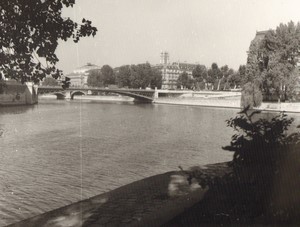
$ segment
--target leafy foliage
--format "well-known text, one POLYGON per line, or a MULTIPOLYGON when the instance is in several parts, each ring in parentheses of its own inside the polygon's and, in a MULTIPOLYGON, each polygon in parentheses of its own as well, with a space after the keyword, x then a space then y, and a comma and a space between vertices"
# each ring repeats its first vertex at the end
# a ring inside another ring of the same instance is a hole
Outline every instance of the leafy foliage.
POLYGON ((217 64, 218 63, 212 63, 211 67, 208 71, 208 82, 211 83, 218 83, 218 81, 221 77, 222 79, 222 73, 217 64))
POLYGON ((244 165, 262 163, 266 163, 266 161, 271 164, 275 164, 280 158, 280 156, 284 155, 287 150, 288 146, 294 145, 300 141, 300 134, 299 132, 288 135, 287 131, 294 119, 292 118, 288 119, 286 114, 283 113, 272 118, 270 121, 266 119, 260 118, 258 120, 254 120, 254 116, 262 112, 256 111, 249 112, 249 106, 240 112, 238 116, 227 121, 227 125, 233 128, 237 133, 232 136, 232 140, 229 146, 224 147, 223 149, 234 152, 233 160, 233 164, 238 165, 244 165))
POLYGON ((103 79, 103 85, 106 86, 110 84, 114 84, 115 82, 115 75, 113 70, 109 65, 105 65, 101 67, 101 72, 103 79))
POLYGON ((192 75, 196 83, 206 82, 207 80, 207 75, 208 77, 207 70, 207 69, 205 65, 197 65, 193 71, 192 70, 192 75))
POLYGON ((64 18, 61 16, 63 7, 71 7, 75 4, 75 0, 38 0, 34 1, 18 0, 12 0, 8 1, 0 1, 0 61, 1 59, 0 71, 5 77, 18 80, 22 82, 31 81, 37 83, 47 76, 51 76, 56 79, 62 75, 62 71, 54 67, 59 60, 55 53, 59 39, 66 41, 71 37, 75 43, 79 41, 81 37, 92 36, 96 35, 97 29, 91 25, 91 21, 83 19, 81 24, 76 23, 69 18, 64 18))
POLYGON ((230 181, 237 185, 240 198, 237 200, 239 209, 244 209, 242 201, 247 197, 248 201, 246 206, 247 215, 263 216, 270 221, 299 221, 299 204, 292 199, 299 198, 300 194, 298 193, 297 189, 282 185, 282 180, 280 187, 285 189, 286 195, 282 194, 280 199, 284 198, 285 203, 278 206, 278 184, 274 187, 282 174, 297 185, 300 183, 299 175, 299 160, 300 136, 300 132, 295 132, 288 135, 288 130, 294 119, 288 118, 286 114, 282 113, 269 119, 259 118, 260 111, 250 111, 248 107, 240 112, 238 116, 227 121, 227 125, 233 128, 237 133, 232 136, 232 140, 229 146, 223 147, 223 149, 234 152, 232 164, 233 169, 233 173, 230 181), (296 173, 288 173, 291 175, 285 175, 288 168, 292 168, 296 173), (290 197, 289 193, 293 194, 290 197), (295 168, 291 166, 298 166, 295 168))
POLYGON ((130 88, 145 88, 149 86, 154 89, 155 87, 160 88, 161 88, 162 80, 162 76, 160 71, 153 67, 148 63, 144 63, 146 64, 131 65, 121 66, 118 70, 116 77, 117 82, 119 87, 122 87, 127 86, 130 88))
POLYGON ((87 81, 88 86, 95 87, 105 87, 111 84, 115 84, 115 74, 112 68, 108 65, 104 65, 100 70, 98 69, 91 70, 87 73, 89 73, 87 81))
POLYGON ((100 70, 91 70, 89 73, 87 80, 87 85, 91 87, 102 87, 104 86, 103 81, 103 79, 102 74, 100 70))
POLYGON ((116 76, 117 83, 119 87, 130 87, 131 82, 130 81, 131 69, 129 65, 124 65, 126 66, 122 66, 119 68, 117 73, 116 76))
POLYGON ((251 44, 249 50, 246 71, 246 82, 257 83, 255 82, 260 82, 260 88, 266 97, 267 100, 277 99, 286 100, 290 100, 294 99, 296 85, 299 84, 299 72, 296 67, 300 53, 299 49, 300 41, 300 24, 295 25, 292 21, 287 24, 281 24, 274 30, 269 30, 262 39, 254 39, 251 44))
POLYGON ((242 92, 241 101, 241 105, 243 108, 248 107, 252 108, 254 107, 258 107, 261 105, 263 98, 261 90, 260 91, 259 86, 253 83, 249 83, 248 81, 248 83, 244 85, 242 92))
POLYGON ((193 79, 189 77, 189 76, 186 72, 182 72, 184 73, 180 74, 177 80, 177 86, 178 88, 182 87, 184 88, 191 89, 193 85, 193 79))
POLYGON ((59 84, 57 80, 51 77, 48 77, 44 78, 44 79, 42 83, 43 86, 58 86, 59 84))
MULTIPOLYGON (((299 164, 300 132, 295 132, 288 135, 288 130, 294 120, 283 113, 268 119, 262 118, 259 111, 252 111, 249 106, 241 111, 236 117, 227 120, 227 126, 233 128, 236 133, 233 135, 230 145, 222 148, 228 151, 234 152, 233 159, 227 168, 221 171, 229 171, 224 174, 217 173, 214 169, 208 166, 207 168, 194 171, 184 171, 187 175, 187 179, 191 184, 194 178, 204 188, 210 187, 205 198, 188 211, 193 217, 198 217, 199 225, 206 223, 214 224, 237 225, 242 224, 246 226, 260 223, 269 224, 280 224, 286 226, 291 224, 300 223, 299 208, 300 194, 298 189, 300 184, 299 172, 300 172, 299 164)), ((216 169, 220 168, 217 163, 216 169)))

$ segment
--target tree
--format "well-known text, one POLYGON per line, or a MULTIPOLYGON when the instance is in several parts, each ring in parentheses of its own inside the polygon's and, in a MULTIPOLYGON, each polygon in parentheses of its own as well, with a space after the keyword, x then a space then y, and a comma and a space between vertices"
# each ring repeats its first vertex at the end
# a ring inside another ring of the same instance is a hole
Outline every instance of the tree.
POLYGON ((128 65, 124 65, 126 66, 121 66, 117 71, 116 76, 116 80, 119 87, 130 87, 130 78, 129 80, 131 73, 130 66, 128 65))
POLYGON ((223 76, 221 71, 218 66, 217 63, 212 63, 211 67, 208 71, 208 82, 212 84, 213 84, 214 89, 217 89, 219 81, 222 77, 223 76))
POLYGON ((113 69, 108 65, 104 65, 101 69, 102 78, 103 82, 103 85, 106 86, 110 84, 114 84, 115 82, 115 77, 113 69))
POLYGON ((57 80, 51 77, 48 77, 44 78, 44 79, 42 83, 43 86, 58 86, 59 84, 57 80))
POLYGON ((150 79, 150 86, 153 90, 154 89, 156 88, 161 89, 162 83, 162 75, 161 71, 155 68, 152 68, 152 71, 150 79))
POLYGON ((87 81, 87 85, 91 87, 102 87, 104 86, 103 82, 103 78, 102 74, 100 70, 90 70, 89 73, 87 81))
POLYGON ((240 65, 238 71, 239 78, 238 79, 235 83, 237 86, 241 86, 245 84, 246 84, 246 65, 240 65))
POLYGON ((1 58, 0 72, 7 78, 15 79, 22 82, 32 81, 37 83, 47 76, 51 76, 56 79, 62 75, 62 71, 56 68, 56 64, 59 60, 56 55, 55 51, 58 45, 58 40, 62 40, 66 41, 71 38, 77 43, 81 37, 96 35, 97 29, 91 25, 91 21, 82 18, 81 24, 76 23, 69 18, 62 18, 62 11, 63 7, 73 7, 75 0, 42 0, 30 1, 10 0, 8 1, 0 1, 0 60, 1 58))
POLYGON ((197 81, 200 82, 205 81, 207 78, 207 70, 205 65, 198 65, 193 69, 192 74, 193 78, 197 81))
POLYGON ((150 65, 144 64, 140 64, 138 65, 131 65, 131 73, 129 79, 130 77, 130 87, 135 88, 146 88, 150 83, 150 65))
POLYGON ((249 82, 248 83, 244 85, 242 92, 241 101, 241 107, 245 108, 248 107, 252 108, 254 107, 258 107, 261 105, 263 98, 262 93, 260 89, 258 84, 249 82))
POLYGON ((191 89, 191 88, 193 85, 193 79, 189 77, 187 73, 186 72, 182 72, 184 73, 180 74, 177 80, 177 87, 179 88, 181 87, 191 89))
POLYGON ((229 77, 230 76, 234 74, 234 70, 228 67, 228 65, 225 65, 220 68, 220 69, 222 76, 220 79, 219 78, 217 90, 224 90, 228 87, 229 89, 229 86, 227 82, 229 77))
POLYGON ((151 87, 152 89, 156 88, 154 87, 161 88, 162 81, 162 77, 161 72, 153 67, 148 63, 144 63, 146 64, 142 64, 127 66, 121 66, 118 70, 116 78, 117 78, 117 82, 119 87, 127 86, 131 88, 142 88, 151 87))
POLYGON ((227 86, 228 86, 233 89, 234 89, 241 86, 241 76, 239 72, 234 72, 234 73, 228 76, 227 81, 227 86))
POLYGON ((300 24, 295 25, 292 21, 287 24, 281 24, 274 30, 269 30, 261 41, 253 41, 250 46, 249 51, 246 69, 246 82, 260 82, 260 88, 263 92, 266 98, 271 100, 275 97, 280 100, 293 99, 294 93, 298 75, 296 67, 300 53, 299 47, 300 43, 300 24))
POLYGON ((205 87, 206 81, 207 83, 207 78, 208 74, 207 73, 207 69, 205 65, 197 65, 193 71, 192 70, 192 75, 195 80, 197 90, 198 89, 204 89, 205 87))

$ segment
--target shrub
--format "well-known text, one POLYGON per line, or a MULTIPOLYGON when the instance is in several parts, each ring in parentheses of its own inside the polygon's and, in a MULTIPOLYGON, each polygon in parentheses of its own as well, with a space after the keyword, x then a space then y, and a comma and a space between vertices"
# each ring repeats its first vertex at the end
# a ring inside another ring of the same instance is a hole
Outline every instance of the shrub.
POLYGON ((279 160, 280 156, 286 155, 289 150, 290 146, 297 144, 300 139, 300 134, 299 132, 288 135, 287 131, 294 119, 292 118, 287 118, 287 115, 283 113, 274 117, 270 120, 260 118, 256 120, 254 119, 257 114, 261 113, 261 111, 250 111, 250 105, 242 111, 238 113, 239 115, 227 121, 227 126, 232 127, 237 133, 232 136, 232 140, 229 146, 223 147, 223 149, 235 152, 234 153, 233 158, 233 165, 259 164, 262 162, 268 161, 268 163, 273 163, 279 160))
MULTIPOLYGON (((285 217, 291 217, 298 218, 299 214, 298 210, 292 207, 299 206, 289 195, 276 194, 276 188, 274 183, 281 181, 279 176, 284 172, 287 167, 295 164, 299 165, 298 161, 291 161, 287 164, 287 160, 292 160, 299 156, 298 153, 300 142, 300 132, 288 134, 287 131, 294 119, 288 118, 286 114, 282 113, 269 120, 257 117, 260 111, 250 111, 248 106, 235 117, 227 121, 227 125, 233 128, 237 133, 232 136, 232 140, 229 146, 223 147, 223 149, 234 152, 232 163, 230 163, 233 169, 233 179, 237 184, 240 191, 236 193, 249 197, 251 202, 249 206, 254 208, 250 212, 257 212, 261 215, 271 217, 272 222, 274 219, 287 221, 291 221, 285 217), (275 206, 278 195, 286 201, 286 207, 275 206)), ((300 182, 299 174, 293 173, 293 176, 285 173, 284 176, 288 177, 289 181, 300 182)), ((295 188, 288 188, 288 186, 282 186, 286 188, 282 191, 289 191, 289 194, 294 193, 295 188)))

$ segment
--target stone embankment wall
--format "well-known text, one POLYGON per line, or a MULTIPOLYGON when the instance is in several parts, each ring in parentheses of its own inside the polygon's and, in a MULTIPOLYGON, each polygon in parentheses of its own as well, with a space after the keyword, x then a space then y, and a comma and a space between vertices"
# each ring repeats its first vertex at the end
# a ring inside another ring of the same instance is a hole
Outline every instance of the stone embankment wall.
POLYGON ((38 103, 38 92, 37 94, 38 87, 32 83, 28 82, 24 84, 14 81, 4 81, 0 83, 0 106, 22 105, 30 105, 38 103))
POLYGON ((282 103, 262 103, 262 105, 258 108, 257 109, 269 111, 273 111, 277 112, 281 111, 290 112, 300 113, 300 104, 299 102, 295 103, 287 103, 289 102, 284 103, 280 102, 282 103))

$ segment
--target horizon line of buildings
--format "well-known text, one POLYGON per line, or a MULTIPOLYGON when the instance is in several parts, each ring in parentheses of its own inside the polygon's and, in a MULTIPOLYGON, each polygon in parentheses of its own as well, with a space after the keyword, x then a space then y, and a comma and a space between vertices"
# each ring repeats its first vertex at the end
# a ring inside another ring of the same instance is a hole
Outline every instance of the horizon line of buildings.
MULTIPOLYGON (((192 73, 195 68, 200 63, 191 63, 176 61, 178 62, 170 62, 170 57, 168 52, 162 51, 160 54, 160 63, 152 66, 157 69, 161 71, 162 75, 162 89, 177 89, 177 82, 179 75, 186 71, 189 77, 192 77, 192 73)), ((87 86, 87 80, 90 70, 101 69, 101 67, 90 63, 87 64, 74 70, 73 72, 67 75, 71 80, 72 86, 87 86)), ((259 42, 263 39, 267 32, 267 31, 256 31, 255 38, 250 42, 259 42)), ((114 67, 117 68, 119 67, 114 67)))
MULTIPOLYGON (((165 51, 166 52, 161 52, 160 59, 160 63, 152 66, 157 69, 161 71, 162 75, 162 89, 177 89, 177 80, 180 74, 186 72, 191 78, 193 69, 199 64, 195 63, 177 62, 170 63, 169 58, 169 53, 165 51)), ((99 70, 102 68, 99 66, 91 63, 87 63, 86 65, 77 68, 70 73, 65 75, 71 79, 71 86, 78 87, 83 87, 87 86, 87 81, 90 70, 99 70)))

